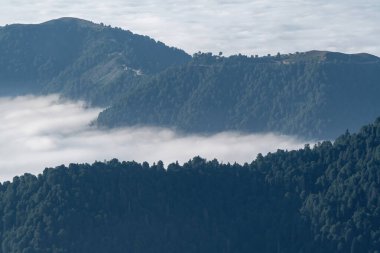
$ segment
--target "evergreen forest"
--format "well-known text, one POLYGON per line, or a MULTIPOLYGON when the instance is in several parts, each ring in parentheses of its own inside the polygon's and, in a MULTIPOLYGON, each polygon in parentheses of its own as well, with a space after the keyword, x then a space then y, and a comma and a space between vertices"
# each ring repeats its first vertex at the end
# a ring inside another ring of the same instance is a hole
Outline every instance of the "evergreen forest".
POLYGON ((332 142, 327 141, 295 151, 279 150, 264 156, 260 154, 251 164, 223 164, 215 160, 209 161, 197 156, 181 166, 177 163, 169 164, 166 169, 161 161, 156 164, 112 161, 89 164, 73 164, 46 169, 38 176, 27 174, 15 177, 12 182, 5 182, 0 185, 0 230, 1 252, 7 253, 16 252, 74 252, 216 252, 307 253, 378 253, 380 248, 380 118, 372 124, 365 126, 356 134, 345 133, 332 142))

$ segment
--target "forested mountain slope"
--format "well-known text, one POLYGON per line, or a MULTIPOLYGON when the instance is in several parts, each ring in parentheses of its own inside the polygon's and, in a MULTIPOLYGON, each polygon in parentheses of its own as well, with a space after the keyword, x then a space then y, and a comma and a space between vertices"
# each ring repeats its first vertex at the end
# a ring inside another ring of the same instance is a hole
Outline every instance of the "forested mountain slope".
POLYGON ((61 166, 54 169, 46 169, 41 175, 35 176, 27 174, 0 185, 0 230, 1 252, 71 252, 133 252, 137 253, 162 252, 235 252, 265 252, 352 253, 379 253, 380 244, 380 118, 373 124, 363 127, 359 133, 351 135, 347 133, 339 137, 334 143, 326 142, 296 151, 280 151, 264 156, 260 155, 250 164, 219 164, 216 160, 208 162, 198 157, 183 165, 172 164, 165 170, 161 162, 152 166, 146 163, 122 162, 115 160, 106 163, 82 164, 72 164, 68 167, 61 166))
POLYGON ((17 24, 0 27, 0 90, 4 95, 11 94, 51 92, 58 92, 72 99, 84 99, 94 104, 109 105, 119 94, 127 91, 130 86, 143 77, 160 72, 170 66, 184 64, 191 57, 181 50, 169 47, 146 36, 137 35, 121 29, 97 24, 84 20, 73 18, 62 18, 35 25, 25 25, 17 24))
POLYGON ((111 127, 127 125, 156 125, 175 128, 188 132, 198 132, 211 133, 228 130, 251 132, 261 132, 274 131, 311 138, 334 138, 346 129, 357 130, 362 125, 369 122, 380 114, 380 58, 366 54, 350 55, 328 52, 312 51, 311 52, 267 57, 232 56, 227 58, 203 54, 195 55, 191 62, 186 65, 166 70, 153 77, 126 94, 124 98, 99 115, 98 124, 111 127))

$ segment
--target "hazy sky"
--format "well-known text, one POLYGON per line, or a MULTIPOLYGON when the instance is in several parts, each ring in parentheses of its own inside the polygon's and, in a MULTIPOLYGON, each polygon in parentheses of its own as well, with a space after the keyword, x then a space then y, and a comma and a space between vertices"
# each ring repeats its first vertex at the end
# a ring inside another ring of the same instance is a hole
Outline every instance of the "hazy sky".
POLYGON ((302 148, 306 142, 287 136, 281 136, 272 134, 254 135, 241 135, 237 133, 222 133, 208 137, 195 135, 181 136, 167 129, 147 128, 126 128, 113 131, 102 131, 89 127, 89 123, 97 117, 99 109, 89 108, 85 109, 81 103, 67 102, 60 101, 57 96, 39 97, 26 96, 13 99, 0 97, 0 144, 0 181, 10 180, 14 176, 23 174, 27 172, 35 174, 42 172, 45 167, 56 166, 63 164, 100 161, 116 158, 123 160, 147 161, 151 163, 160 160, 164 161, 165 165, 171 162, 179 161, 181 163, 185 162, 197 155, 210 159, 216 158, 223 162, 250 162, 255 159, 257 154, 282 149, 291 149, 302 148))
POLYGON ((247 54, 287 53, 315 49, 348 52, 368 52, 380 56, 380 0, 374 0, 197 0, 106 0, 1 0, 0 17, 0 24, 21 23, 36 23, 64 16, 73 16, 124 28, 140 34, 148 35, 169 45, 179 47, 191 54, 198 51, 224 52, 226 54, 242 53, 247 54))

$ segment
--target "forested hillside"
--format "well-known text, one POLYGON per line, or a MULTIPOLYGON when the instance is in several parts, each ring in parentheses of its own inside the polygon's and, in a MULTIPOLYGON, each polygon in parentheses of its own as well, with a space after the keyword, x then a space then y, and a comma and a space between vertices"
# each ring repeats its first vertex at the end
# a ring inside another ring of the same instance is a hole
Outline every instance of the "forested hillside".
POLYGON ((209 161, 196 157, 184 165, 172 164, 165 170, 161 162, 151 166, 147 163, 121 162, 114 160, 104 163, 61 166, 54 169, 47 169, 38 177, 28 174, 14 178, 12 183, 6 182, 0 185, 0 230, 1 252, 133 252, 137 253, 162 252, 234 252, 265 252, 352 253, 379 253, 380 244, 380 118, 375 123, 364 127, 356 134, 343 134, 334 143, 325 142, 296 151, 280 151, 264 156, 260 155, 250 164, 220 164, 217 160, 209 161))
POLYGON ((19 95, 25 93, 35 93, 39 94, 49 92, 60 93, 72 99, 83 99, 93 104, 100 105, 108 105, 142 78, 159 72, 170 66, 179 65, 186 62, 191 58, 184 51, 169 47, 146 36, 136 35, 131 32, 101 24, 95 24, 89 21, 73 18, 62 18, 40 24, 30 25, 17 24, 0 27, 0 90, 3 95, 19 95))
POLYGON ((100 114, 98 120, 98 124, 113 127, 128 125, 156 125, 175 128, 188 132, 213 133, 228 130, 251 132, 263 132, 272 131, 312 138, 335 138, 347 129, 356 131, 362 125, 370 122, 380 114, 380 59, 367 54, 349 55, 334 53, 313 51, 306 53, 260 57, 232 56, 227 58, 205 54, 198 54, 186 65, 164 71, 134 89, 118 102, 100 114))

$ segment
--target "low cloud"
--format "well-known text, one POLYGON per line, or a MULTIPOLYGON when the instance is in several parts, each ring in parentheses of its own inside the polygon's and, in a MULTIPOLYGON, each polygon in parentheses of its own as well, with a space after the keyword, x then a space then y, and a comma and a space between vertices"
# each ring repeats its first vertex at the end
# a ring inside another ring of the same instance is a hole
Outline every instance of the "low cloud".
POLYGON ((121 160, 134 160, 140 162, 147 161, 151 163, 161 160, 166 164, 177 161, 181 163, 185 162, 197 155, 210 159, 216 158, 223 162, 251 162, 258 153, 265 153, 279 149, 295 149, 303 147, 305 142, 288 136, 272 134, 253 134, 247 135, 231 132, 225 132, 210 136, 188 135, 180 135, 168 129, 154 128, 125 128, 107 131, 91 127, 89 123, 96 118, 101 109, 97 108, 87 108, 83 103, 64 101, 54 96, 38 97, 28 96, 13 98, 0 98, 0 136, 0 181, 11 180, 14 176, 23 174, 27 172, 35 174, 41 173, 45 167, 53 167, 61 164, 78 163, 89 163, 117 158, 121 160))
POLYGON ((158 39, 172 46, 180 47, 190 53, 199 51, 223 52, 227 55, 241 53, 245 54, 290 53, 315 49, 337 51, 350 53, 365 52, 380 55, 380 49, 378 45, 380 30, 380 2, 376 0, 274 0, 216 0, 212 1, 198 0, 189 1, 181 0, 166 0, 162 1, 152 0, 90 0, 79 1, 65 0, 2 0, 0 14, 0 25, 14 23, 36 23, 64 16, 73 16, 122 27, 129 30, 158 39))

